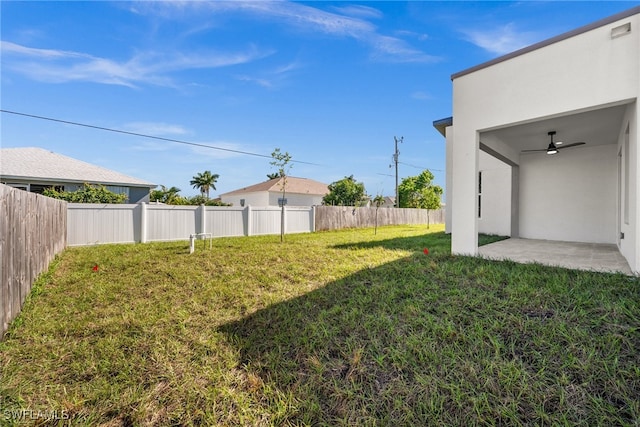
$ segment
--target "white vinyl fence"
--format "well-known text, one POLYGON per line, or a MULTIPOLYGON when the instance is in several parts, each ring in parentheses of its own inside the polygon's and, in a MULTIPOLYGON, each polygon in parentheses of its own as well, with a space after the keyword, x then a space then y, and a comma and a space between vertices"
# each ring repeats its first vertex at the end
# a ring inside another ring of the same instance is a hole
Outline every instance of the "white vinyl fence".
MULTIPOLYGON (((191 235, 205 233, 214 237, 280 234, 281 212, 280 207, 227 207, 183 206, 152 204, 78 204, 68 203, 67 208, 67 246, 77 246, 112 243, 123 243, 188 240, 191 235)), ((439 210, 351 207, 316 206, 312 207, 285 207, 285 233, 300 233, 347 228, 353 228, 403 224, 427 224, 444 223, 444 210, 439 210)))
MULTIPOLYGON (((188 240, 191 234, 210 233, 215 237, 280 234, 281 212, 280 207, 232 207, 186 206, 144 204, 79 204, 69 203, 68 210, 67 246, 78 246, 111 243, 125 243, 163 241, 188 240)), ((285 233, 314 232, 314 207, 285 207, 285 233)))

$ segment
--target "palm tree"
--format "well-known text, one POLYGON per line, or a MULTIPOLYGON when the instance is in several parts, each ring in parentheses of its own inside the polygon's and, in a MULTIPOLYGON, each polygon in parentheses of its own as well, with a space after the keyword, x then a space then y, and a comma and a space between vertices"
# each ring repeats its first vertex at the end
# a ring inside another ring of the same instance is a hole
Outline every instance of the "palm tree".
POLYGON ((178 194, 181 190, 177 187, 173 186, 167 189, 166 187, 162 186, 162 190, 164 191, 165 197, 165 203, 168 204, 174 204, 176 200, 180 197, 178 194))
POLYGON ((151 191, 150 196, 150 201, 156 201, 167 204, 174 204, 176 200, 180 197, 178 194, 181 190, 175 186, 168 188, 161 184, 161 190, 155 190, 151 191))
POLYGON ((211 188, 216 190, 215 184, 220 175, 216 174, 213 174, 208 169, 202 173, 196 174, 190 182, 193 188, 198 188, 203 196, 205 196, 208 200, 209 196, 209 192, 211 188))

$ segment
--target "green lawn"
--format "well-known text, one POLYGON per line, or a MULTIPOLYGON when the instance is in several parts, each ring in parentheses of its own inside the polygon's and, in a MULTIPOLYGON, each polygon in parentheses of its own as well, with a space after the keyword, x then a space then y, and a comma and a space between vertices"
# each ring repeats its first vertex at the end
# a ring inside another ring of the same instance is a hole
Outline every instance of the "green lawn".
MULTIPOLYGON (((58 424, 119 426, 140 425, 325 425, 329 426, 524 425, 637 425, 640 419, 640 280, 621 275, 586 272, 449 255, 450 241, 439 226, 406 226, 344 231, 289 235, 283 245, 277 236, 214 239, 212 251, 198 243, 196 253, 188 255, 188 242, 68 248, 41 279, 0 346, 0 424, 17 424, 23 410, 66 418, 58 424)), ((25 423, 52 422, 42 418, 25 423)))

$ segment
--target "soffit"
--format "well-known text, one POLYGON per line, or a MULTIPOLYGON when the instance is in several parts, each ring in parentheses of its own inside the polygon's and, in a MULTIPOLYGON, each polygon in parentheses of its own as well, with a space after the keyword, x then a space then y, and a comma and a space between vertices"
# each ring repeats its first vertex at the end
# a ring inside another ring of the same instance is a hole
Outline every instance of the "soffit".
MULTIPOLYGON (((548 131, 557 131, 553 141, 561 141, 565 144, 584 141, 586 146, 593 146, 609 144, 616 144, 622 122, 627 105, 626 104, 574 114, 540 120, 481 133, 480 139, 496 138, 512 147, 517 151, 539 149, 545 149, 549 143, 550 139, 548 135, 548 131)), ((580 149, 580 146, 567 150, 580 149)))

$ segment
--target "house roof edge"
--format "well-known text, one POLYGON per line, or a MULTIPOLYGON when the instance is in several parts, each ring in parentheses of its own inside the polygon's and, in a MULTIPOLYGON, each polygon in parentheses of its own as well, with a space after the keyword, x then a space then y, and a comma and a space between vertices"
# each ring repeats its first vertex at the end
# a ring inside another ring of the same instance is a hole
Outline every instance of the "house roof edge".
POLYGON ((512 52, 455 73, 451 75, 451 80, 470 74, 474 72, 511 59, 547 46, 570 38, 617 21, 640 13, 640 5, 618 13, 556 36, 539 42, 512 52))
POLYGON ((446 127, 452 126, 453 124, 453 117, 448 117, 446 118, 445 118, 433 121, 433 125, 436 130, 443 136, 446 137, 446 127))

